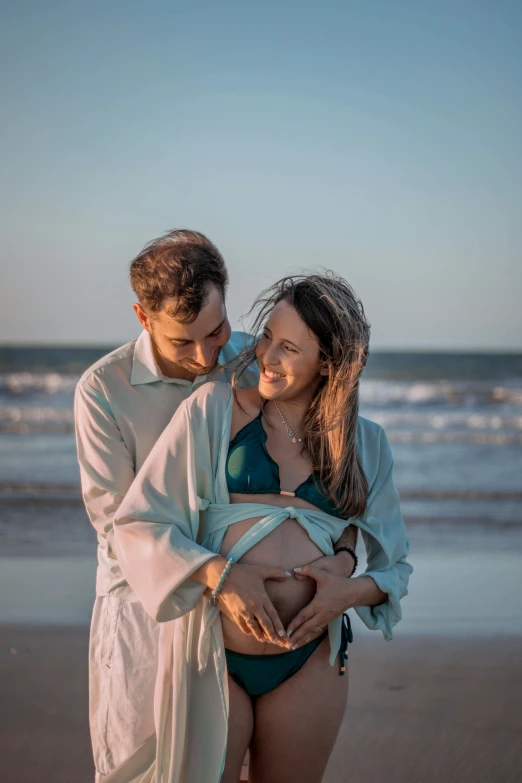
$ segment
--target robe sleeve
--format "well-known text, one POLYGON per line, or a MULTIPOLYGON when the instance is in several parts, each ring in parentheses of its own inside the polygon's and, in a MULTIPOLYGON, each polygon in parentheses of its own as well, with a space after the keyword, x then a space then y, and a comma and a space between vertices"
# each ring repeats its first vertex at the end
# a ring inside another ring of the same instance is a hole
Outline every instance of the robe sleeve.
POLYGON ((110 557, 114 557, 111 551, 111 538, 114 514, 123 498, 130 487, 135 476, 134 464, 106 398, 96 388, 80 383, 76 387, 74 404, 75 416, 75 431, 83 497, 89 518, 98 535, 101 540, 107 539, 107 547, 110 557))
POLYGON ((393 481, 393 458, 390 445, 384 430, 380 428, 378 463, 377 472, 369 493, 365 515, 354 523, 360 527, 367 554, 367 567, 364 575, 372 577, 380 589, 388 595, 386 602, 376 606, 359 606, 354 609, 367 627, 373 630, 381 630, 386 640, 393 639, 393 627, 398 623, 402 616, 400 601, 408 592, 408 581, 413 568, 406 560, 410 549, 399 501, 399 494, 393 481))
POLYGON ((123 573, 146 610, 154 619, 161 622, 175 619, 194 609, 205 589, 204 585, 190 578, 191 574, 217 554, 197 544, 200 510, 213 498, 216 455, 220 447, 227 395, 231 395, 226 384, 207 383, 182 403, 154 446, 122 502, 114 518, 114 531, 116 550, 123 573))

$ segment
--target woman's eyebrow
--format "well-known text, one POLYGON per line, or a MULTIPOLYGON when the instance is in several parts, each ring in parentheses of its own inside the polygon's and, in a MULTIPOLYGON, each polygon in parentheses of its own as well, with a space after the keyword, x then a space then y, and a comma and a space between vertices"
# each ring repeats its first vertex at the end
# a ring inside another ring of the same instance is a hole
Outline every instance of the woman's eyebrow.
POLYGON ((285 338, 281 341, 289 343, 295 347, 296 349, 301 350, 299 346, 292 341, 285 338))
MULTIPOLYGON (((281 338, 283 342, 285 342, 289 343, 295 347, 296 349, 301 350, 300 346, 299 346, 292 341, 286 338, 281 338)), ((271 334, 272 334, 271 330, 266 326, 265 325, 264 329, 271 334)))

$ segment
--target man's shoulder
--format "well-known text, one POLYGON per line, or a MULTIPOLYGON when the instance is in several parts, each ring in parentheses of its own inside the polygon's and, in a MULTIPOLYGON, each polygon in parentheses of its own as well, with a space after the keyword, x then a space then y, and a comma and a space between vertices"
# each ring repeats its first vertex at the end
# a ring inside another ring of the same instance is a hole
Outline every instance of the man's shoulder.
MULTIPOLYGON (((254 337, 250 334, 245 332, 235 331, 231 335, 229 340, 222 350, 220 360, 221 364, 225 367, 224 377, 228 380, 231 380, 233 371, 239 366, 240 360, 236 361, 243 353, 247 349, 251 347, 254 341, 254 337)), ((259 378, 259 371, 257 361, 253 361, 250 365, 241 369, 236 380, 237 386, 248 386, 257 385, 259 378)))
POLYGON ((78 387, 84 389, 97 387, 104 377, 112 372, 122 372, 127 375, 129 382, 132 368, 132 361, 134 354, 134 350, 137 337, 124 345, 119 347, 102 357, 85 371, 78 382, 78 387))
POLYGON ((245 350, 251 346, 254 339, 254 337, 248 333, 240 331, 233 331, 228 341, 222 349, 223 356, 227 362, 235 358, 245 350))

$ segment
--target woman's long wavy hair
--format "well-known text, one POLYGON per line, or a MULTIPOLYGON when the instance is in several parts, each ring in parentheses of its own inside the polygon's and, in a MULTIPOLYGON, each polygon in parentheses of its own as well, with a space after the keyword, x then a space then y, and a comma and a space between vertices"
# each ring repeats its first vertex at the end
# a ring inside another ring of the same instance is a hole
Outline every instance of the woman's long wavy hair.
POLYGON ((242 353, 240 364, 234 372, 233 381, 234 387, 243 370, 254 362, 257 343, 262 333, 271 310, 281 301, 285 301, 293 307, 319 342, 321 362, 327 365, 328 373, 323 375, 303 423, 303 447, 311 461, 314 475, 328 491, 330 498, 343 518, 360 518, 366 509, 368 484, 356 451, 356 438, 359 404, 359 380, 369 354, 370 325, 365 316, 363 305, 351 287, 345 280, 331 272, 323 274, 303 274, 285 277, 263 292, 256 300, 250 312, 254 317, 252 332, 255 338, 251 346, 242 353))

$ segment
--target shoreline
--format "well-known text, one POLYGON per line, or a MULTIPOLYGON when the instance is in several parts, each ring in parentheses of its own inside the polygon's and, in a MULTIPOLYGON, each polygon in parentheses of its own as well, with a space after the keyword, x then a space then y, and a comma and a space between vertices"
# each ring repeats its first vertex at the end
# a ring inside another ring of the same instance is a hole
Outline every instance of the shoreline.
MULTIPOLYGON (((0 550, 3 558, 14 557, 46 558, 63 555, 95 558, 97 545, 96 534, 88 519, 82 500, 78 497, 18 495, 0 492, 0 550)), ((433 515, 433 511, 429 514, 411 514, 402 510, 412 549, 443 548, 462 551, 470 547, 476 551, 484 549, 484 538, 490 539, 493 550, 522 551, 522 516, 502 517, 491 517, 482 510, 482 514, 454 516, 433 515)))
MULTIPOLYGON (((409 559, 414 568, 409 593, 402 601, 403 619, 398 627, 398 634, 431 636, 446 633, 450 636, 476 635, 482 638, 493 633, 522 636, 522 597, 520 593, 520 565, 522 550, 522 525, 500 532, 496 528, 465 525, 454 527, 441 523, 436 526, 421 524, 407 527, 411 548, 409 559)), ((48 624, 58 626, 89 624, 95 596, 96 568, 96 548, 94 531, 87 522, 80 529, 71 522, 66 506, 62 513, 53 517, 53 530, 47 529, 43 541, 38 528, 47 521, 32 513, 33 525, 17 525, 15 517, 0 525, 0 622, 21 625, 48 624)), ((363 575, 365 559, 364 543, 360 535, 356 548, 362 564, 356 575, 363 575)), ((370 633, 352 610, 355 632, 370 633)))

